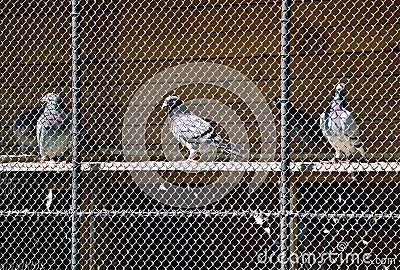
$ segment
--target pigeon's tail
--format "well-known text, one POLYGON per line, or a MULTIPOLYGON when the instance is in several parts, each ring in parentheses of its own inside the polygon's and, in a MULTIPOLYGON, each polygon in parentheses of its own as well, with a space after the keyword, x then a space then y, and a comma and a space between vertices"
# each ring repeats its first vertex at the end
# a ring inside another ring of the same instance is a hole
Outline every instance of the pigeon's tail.
POLYGON ((360 138, 350 138, 350 140, 352 140, 354 144, 354 146, 357 152, 361 155, 361 159, 365 159, 365 151, 361 141, 360 138))
POLYGON ((219 143, 219 146, 218 146, 221 150, 227 154, 231 154, 237 157, 244 158, 245 156, 242 149, 237 145, 235 145, 227 141, 223 140, 219 143))
MULTIPOLYGON (((349 138, 351 139, 355 142, 356 142, 354 146, 356 151, 356 152, 350 159, 350 161, 355 162, 365 162, 366 160, 365 151, 360 140, 357 138, 349 138)), ((365 172, 359 172, 355 171, 357 172, 351 172, 350 175, 351 178, 356 181, 361 181, 365 180, 366 174, 365 172)))

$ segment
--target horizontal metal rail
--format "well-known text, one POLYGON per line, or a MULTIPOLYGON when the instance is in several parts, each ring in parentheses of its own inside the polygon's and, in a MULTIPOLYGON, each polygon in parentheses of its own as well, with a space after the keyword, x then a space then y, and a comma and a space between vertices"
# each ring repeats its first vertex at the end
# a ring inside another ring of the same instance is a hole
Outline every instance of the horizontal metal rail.
MULTIPOLYGON (((82 171, 174 171, 189 171, 187 172, 210 171, 263 172, 272 172, 281 171, 280 162, 185 162, 169 162, 145 161, 143 162, 82 162, 82 171)), ((315 172, 400 172, 400 162, 352 163, 344 163, 332 164, 320 162, 292 162, 289 169, 294 172, 305 172, 303 171, 315 172)), ((73 163, 52 163, 16 162, 0 163, 0 172, 54 172, 73 171, 73 163)))
MULTIPOLYGON (((136 211, 124 210, 120 211, 104 210, 105 211, 100 210, 98 211, 81 211, 77 214, 81 216, 124 216, 129 217, 133 216, 148 217, 176 217, 183 216, 188 217, 193 216, 216 217, 220 216, 241 217, 250 217, 267 219, 268 218, 276 218, 281 217, 281 213, 277 212, 249 211, 216 211, 206 210, 202 211, 196 210, 182 210, 160 211, 136 211)), ((394 213, 393 214, 363 213, 358 214, 354 213, 292 213, 289 214, 290 217, 309 218, 343 219, 400 219, 400 214, 394 213)), ((0 211, 0 216, 40 216, 44 215, 61 216, 67 216, 72 213, 69 211, 0 211)))

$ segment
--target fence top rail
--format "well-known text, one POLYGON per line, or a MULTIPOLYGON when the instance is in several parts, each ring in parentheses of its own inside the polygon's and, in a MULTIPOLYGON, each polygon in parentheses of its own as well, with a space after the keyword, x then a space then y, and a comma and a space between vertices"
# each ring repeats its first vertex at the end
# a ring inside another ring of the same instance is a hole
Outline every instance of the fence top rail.
MULTIPOLYGON (((159 211, 140 211, 122 210, 118 211, 108 210, 100 210, 96 211, 78 211, 77 215, 84 216, 97 216, 101 217, 110 216, 115 216, 136 217, 140 216, 145 217, 194 217, 198 216, 209 217, 252 217, 261 221, 264 222, 271 218, 273 219, 281 217, 281 213, 272 211, 233 211, 199 210, 181 210, 159 211)), ((398 220, 400 219, 400 215, 396 213, 364 213, 360 214, 352 213, 298 213, 290 212, 286 214, 291 217, 306 218, 321 218, 337 220, 338 219, 393 219, 398 220)), ((0 216, 68 216, 72 214, 72 211, 30 211, 26 210, 16 211, 7 211, 0 210, 0 216)))

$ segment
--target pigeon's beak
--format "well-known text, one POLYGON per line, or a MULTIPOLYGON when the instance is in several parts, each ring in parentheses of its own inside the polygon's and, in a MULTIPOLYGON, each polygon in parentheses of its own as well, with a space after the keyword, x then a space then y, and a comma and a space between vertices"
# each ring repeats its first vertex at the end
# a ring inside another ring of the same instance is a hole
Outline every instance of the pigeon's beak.
POLYGON ((337 99, 341 99, 345 97, 347 93, 345 86, 345 84, 343 83, 339 83, 336 87, 334 97, 337 99))
POLYGON ((344 99, 347 93, 348 92, 344 89, 340 91, 336 91, 334 95, 334 99, 339 100, 344 99))

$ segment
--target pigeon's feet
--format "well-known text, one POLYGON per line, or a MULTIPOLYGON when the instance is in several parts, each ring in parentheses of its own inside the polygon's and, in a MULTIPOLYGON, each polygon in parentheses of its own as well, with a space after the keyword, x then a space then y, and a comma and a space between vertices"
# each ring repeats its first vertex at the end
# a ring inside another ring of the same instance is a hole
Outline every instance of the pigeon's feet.
POLYGON ((187 161, 192 162, 197 162, 200 157, 197 153, 190 155, 187 161))

